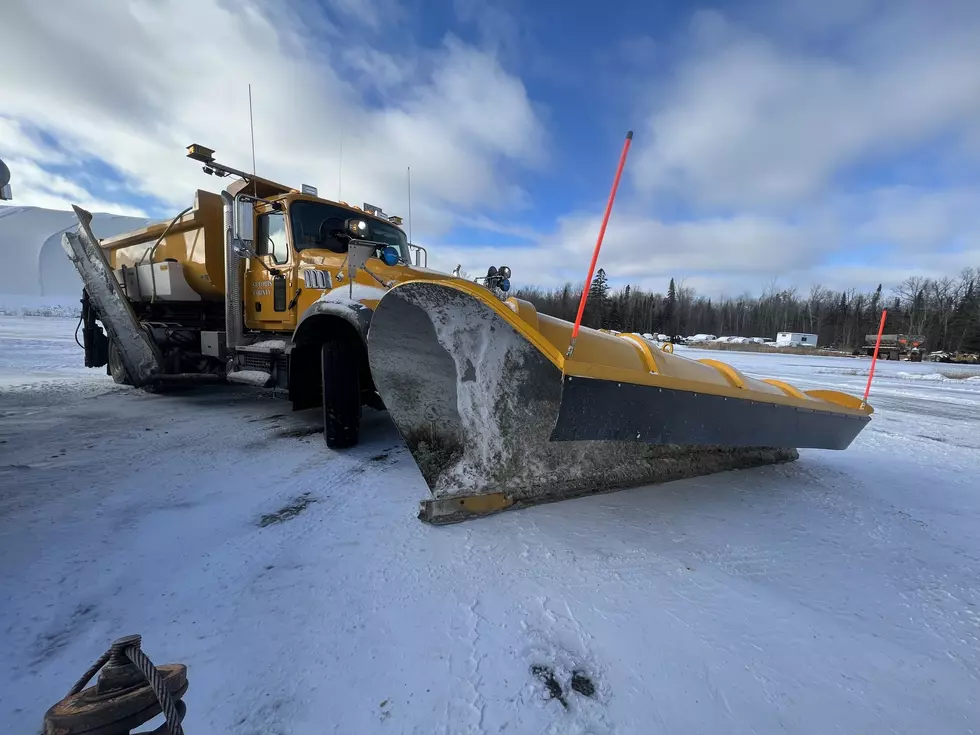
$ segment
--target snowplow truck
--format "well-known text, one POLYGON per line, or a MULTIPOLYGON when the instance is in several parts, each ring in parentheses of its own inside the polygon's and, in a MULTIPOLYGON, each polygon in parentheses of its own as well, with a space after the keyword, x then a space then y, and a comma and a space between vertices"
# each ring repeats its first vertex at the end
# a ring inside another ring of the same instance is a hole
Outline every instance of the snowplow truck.
MULTIPOLYGON (((926 340, 924 336, 901 334, 882 334, 878 353, 880 358, 887 360, 900 360, 904 357, 910 361, 921 361, 923 356, 923 350, 922 346, 926 340)), ((865 336, 864 355, 873 356, 878 339, 877 334, 868 334, 865 336)))
POLYGON ((91 215, 76 207, 79 229, 64 235, 62 244, 83 280, 81 325, 86 366, 106 369, 116 382, 157 390, 177 383, 245 383, 288 398, 296 410, 321 407, 326 445, 336 451, 357 444, 363 406, 387 410, 427 483, 430 494, 421 499, 419 518, 432 523, 448 523, 501 510, 604 491, 795 460, 801 447, 844 450, 869 421, 873 409, 857 397, 829 390, 804 391, 780 380, 751 378, 717 359, 692 360, 662 349, 633 334, 613 334, 582 328, 570 352, 573 324, 538 312, 529 302, 507 296, 509 268, 492 268, 480 283, 428 269, 426 251, 408 242, 399 220, 370 205, 359 207, 318 197, 312 188, 296 189, 217 163, 212 150, 193 144, 187 151, 209 174, 234 177, 221 194, 198 190, 191 205, 171 220, 99 241, 90 228, 91 215))

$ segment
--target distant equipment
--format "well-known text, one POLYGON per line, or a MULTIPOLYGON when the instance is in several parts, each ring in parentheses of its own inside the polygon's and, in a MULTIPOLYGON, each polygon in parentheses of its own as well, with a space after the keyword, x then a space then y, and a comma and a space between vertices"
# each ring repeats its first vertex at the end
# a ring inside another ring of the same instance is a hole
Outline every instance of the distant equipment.
MULTIPOLYGON (((926 336, 906 334, 883 334, 881 340, 879 355, 880 359, 891 360, 896 360, 906 359, 910 361, 921 361, 924 353, 922 346, 926 340, 926 336)), ((868 334, 865 338, 865 344, 863 348, 864 354, 871 356, 874 352, 874 346, 877 339, 877 334, 868 334)))
POLYGON ((779 332, 776 338, 775 345, 778 347, 817 347, 817 334, 786 332, 779 332))

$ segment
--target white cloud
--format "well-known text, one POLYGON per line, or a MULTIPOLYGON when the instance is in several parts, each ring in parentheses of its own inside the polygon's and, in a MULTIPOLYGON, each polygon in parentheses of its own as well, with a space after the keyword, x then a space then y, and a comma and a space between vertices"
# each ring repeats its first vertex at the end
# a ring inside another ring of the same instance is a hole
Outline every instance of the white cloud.
POLYGON ((75 204, 91 211, 137 216, 146 216, 139 208, 103 199, 94 195, 77 181, 46 169, 42 165, 66 165, 71 159, 66 153, 46 143, 35 134, 16 121, 0 117, 0 156, 10 169, 12 190, 16 198, 15 203, 64 210, 75 204))
POLYGON ((546 136, 520 80, 506 73, 491 55, 450 38, 411 63, 386 48, 365 46, 352 56, 350 49, 358 44, 339 36, 322 16, 300 17, 287 6, 246 0, 232 4, 214 0, 132 0, 96 4, 57 0, 41 4, 15 0, 5 6, 0 43, 9 57, 18 59, 18 72, 0 78, 4 114, 53 135, 78 163, 97 158, 111 165, 136 193, 158 198, 170 208, 186 204, 196 188, 219 189, 224 182, 204 176, 197 165, 183 158, 184 146, 195 141, 217 149, 219 160, 242 167, 250 166, 247 84, 252 83, 258 167, 263 174, 289 184, 314 183, 327 197, 336 194, 340 138, 343 129, 343 198, 352 202, 371 201, 393 212, 405 214, 405 166, 412 165, 415 232, 436 232, 450 226, 455 211, 483 209, 486 202, 502 205, 522 199, 522 190, 500 172, 502 161, 520 165, 540 148, 546 136), (316 23, 318 38, 310 37, 306 22, 316 23))
POLYGON ((638 151, 631 170, 638 185, 648 192, 670 190, 705 206, 772 208, 808 201, 851 165, 876 161, 875 157, 899 153, 939 137, 964 135, 980 123, 980 4, 940 2, 933 12, 923 12, 923 4, 895 2, 869 22, 848 26, 851 16, 834 16, 836 54, 826 54, 827 45, 798 43, 793 36, 778 39, 734 25, 715 12, 696 15, 690 42, 665 92, 661 85, 652 86, 649 117, 638 135, 638 151))
MULTIPOLYGON (((606 231, 599 263, 616 283, 629 283, 662 290, 671 277, 683 274, 737 274, 754 284, 761 283, 788 269, 802 269, 811 265, 814 249, 804 242, 809 233, 773 220, 751 216, 684 222, 666 223, 656 219, 627 213, 613 216, 606 231)), ((576 283, 584 281, 602 216, 597 213, 563 217, 553 233, 539 234, 532 245, 525 247, 443 247, 431 254, 442 269, 450 269, 458 263, 474 274, 485 271, 487 266, 505 264, 511 267, 517 282, 554 286, 569 281, 576 283)))
MULTIPOLYGON (((980 5, 954 0, 928 6, 910 1, 834 0, 826 8, 801 0, 764 4, 733 19, 711 11, 693 14, 687 37, 672 46, 676 57, 668 67, 637 63, 638 74, 645 77, 644 124, 638 128, 626 181, 609 229, 600 262, 613 279, 662 290, 672 276, 712 296, 762 291, 771 281, 804 289, 818 281, 829 287, 866 289, 898 282, 913 273, 940 277, 980 263, 980 194, 975 175, 964 171, 980 157, 980 44, 980 5)), ((481 258, 496 262, 505 251, 519 280, 527 272, 546 285, 582 280, 599 222, 599 201, 589 215, 564 217, 552 233, 537 236, 530 251, 484 249, 481 258)))
MULTIPOLYGON (((712 298, 722 295, 758 294, 775 281, 780 288, 794 287, 806 291, 814 282, 833 289, 872 290, 880 282, 886 291, 912 274, 934 278, 958 274, 965 266, 980 267, 980 189, 963 188, 924 192, 906 187, 889 187, 868 192, 859 211, 852 211, 847 200, 831 201, 826 208, 816 208, 795 221, 768 215, 740 214, 668 222, 632 209, 614 210, 604 240, 599 261, 615 286, 631 285, 662 292, 672 277, 712 298)), ((551 287, 583 283, 601 221, 600 211, 563 216, 552 231, 535 232, 488 221, 471 222, 483 229, 526 238, 528 245, 508 247, 471 247, 447 245, 429 250, 431 262, 443 270, 451 270, 458 263, 473 276, 484 273, 488 265, 507 265, 513 269, 515 283, 551 287)))
POLYGON ((403 13, 395 0, 327 0, 327 3, 331 8, 349 19, 372 28, 377 28, 385 22, 393 23, 402 19, 403 13))

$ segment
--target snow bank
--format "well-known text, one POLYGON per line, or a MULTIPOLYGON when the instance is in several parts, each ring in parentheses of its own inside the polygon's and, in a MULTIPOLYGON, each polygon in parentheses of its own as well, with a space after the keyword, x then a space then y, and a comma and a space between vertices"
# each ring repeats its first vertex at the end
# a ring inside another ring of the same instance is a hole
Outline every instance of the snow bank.
MULTIPOLYGON (((3 206, 0 210, 0 256, 4 265, 0 272, 0 294, 23 296, 75 295, 81 290, 81 282, 61 246, 61 234, 78 226, 73 211, 45 209, 37 207, 3 206)), ((101 213, 94 213, 92 224, 93 231, 98 238, 105 238, 148 225, 152 220, 101 213)))
POLYGON ((919 373, 899 372, 895 376, 907 380, 945 382, 980 381, 980 372, 976 372, 949 370, 949 371, 929 373, 919 373))
MULTIPOLYGON (((70 320, 0 318, 0 378, 33 380, 39 371, 69 366, 90 376, 22 392, 0 391, 0 587, 11 592, 0 607, 0 705, 6 733, 37 733, 44 712, 117 636, 138 631, 155 663, 182 662, 189 665, 186 732, 212 735, 359 733, 539 733, 553 735, 660 733, 980 733, 976 696, 980 656, 980 496, 975 492, 980 411, 949 383, 911 382, 883 395, 868 428, 846 452, 805 452, 798 463, 562 502, 434 530, 413 518, 425 483, 386 415, 366 409, 360 446, 337 453, 323 448, 318 408, 297 413, 255 391, 232 386, 159 395, 117 387, 101 370, 84 371, 70 320), (576 671, 589 678, 589 695, 573 689, 576 671)), ((828 358, 742 353, 731 356, 739 369, 821 388, 831 379, 863 391, 864 377, 814 375, 828 358)))
POLYGON ((0 294, 0 316, 25 316, 79 318, 80 312, 81 282, 78 286, 78 293, 72 296, 36 296, 9 294, 0 294))

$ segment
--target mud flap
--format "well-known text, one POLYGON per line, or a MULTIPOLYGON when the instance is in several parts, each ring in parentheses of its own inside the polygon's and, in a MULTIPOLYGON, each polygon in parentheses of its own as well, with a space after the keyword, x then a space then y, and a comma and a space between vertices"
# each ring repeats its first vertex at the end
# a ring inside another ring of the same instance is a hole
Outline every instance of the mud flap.
POLYGON ((452 287, 431 282, 410 282, 392 288, 378 303, 368 335, 369 361, 375 384, 398 430, 412 454, 433 496, 421 502, 420 519, 434 523, 445 523, 515 507, 724 471, 795 460, 799 456, 794 448, 714 446, 684 446, 616 440, 552 441, 562 401, 562 372, 487 303, 452 287))

